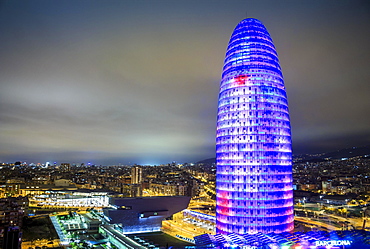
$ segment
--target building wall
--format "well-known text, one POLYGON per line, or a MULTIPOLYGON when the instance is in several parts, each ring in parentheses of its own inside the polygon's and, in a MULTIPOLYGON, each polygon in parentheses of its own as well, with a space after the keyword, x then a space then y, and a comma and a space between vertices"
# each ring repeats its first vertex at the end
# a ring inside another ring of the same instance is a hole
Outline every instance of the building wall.
POLYGON ((261 22, 253 18, 249 18, 239 22, 232 35, 226 53, 219 96, 216 143, 217 174, 216 179, 216 208, 217 232, 226 234, 231 233, 242 234, 260 232, 266 233, 290 231, 294 229, 291 138, 288 105, 283 78, 274 44, 268 32, 261 22))
POLYGON ((131 184, 140 184, 142 181, 142 168, 139 166, 133 166, 131 169, 131 184))

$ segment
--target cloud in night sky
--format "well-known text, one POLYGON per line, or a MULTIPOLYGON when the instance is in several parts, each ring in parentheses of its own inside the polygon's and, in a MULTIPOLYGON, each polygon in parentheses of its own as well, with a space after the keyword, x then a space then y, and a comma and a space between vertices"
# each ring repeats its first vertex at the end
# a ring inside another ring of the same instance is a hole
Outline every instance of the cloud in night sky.
POLYGON ((246 9, 249 16, 260 19, 266 26, 275 42, 284 74, 290 107, 294 153, 331 151, 345 147, 370 144, 370 48, 370 3, 365 1, 218 1, 5 1, 0 3, 0 130, 0 162, 18 161, 39 162, 49 161, 88 162, 100 164, 133 163, 166 163, 171 161, 190 162, 215 156, 215 133, 218 91, 227 43, 236 24, 245 17, 246 9))

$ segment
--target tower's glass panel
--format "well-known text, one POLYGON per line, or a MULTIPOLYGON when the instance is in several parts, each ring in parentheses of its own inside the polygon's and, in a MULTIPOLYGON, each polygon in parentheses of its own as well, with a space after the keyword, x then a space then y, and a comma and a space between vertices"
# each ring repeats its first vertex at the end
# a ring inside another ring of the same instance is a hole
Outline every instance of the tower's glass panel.
POLYGON ((232 233, 240 234, 261 232, 263 233, 291 231, 294 227, 292 177, 292 160, 290 123, 287 98, 282 74, 274 44, 267 30, 259 20, 249 18, 239 22, 232 35, 226 53, 219 96, 216 144, 217 171, 216 188, 216 208, 217 232, 225 234, 232 233))

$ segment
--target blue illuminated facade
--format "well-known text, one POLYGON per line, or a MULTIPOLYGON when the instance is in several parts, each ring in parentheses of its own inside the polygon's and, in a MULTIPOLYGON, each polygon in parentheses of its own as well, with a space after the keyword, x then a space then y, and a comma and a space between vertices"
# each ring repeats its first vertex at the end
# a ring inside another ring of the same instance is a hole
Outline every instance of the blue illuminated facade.
POLYGON ((363 230, 351 230, 349 231, 333 231, 329 232, 323 231, 310 231, 306 233, 298 232, 291 233, 285 232, 278 234, 271 233, 267 234, 260 233, 239 235, 234 233, 226 235, 220 234, 215 235, 205 234, 194 237, 197 249, 213 248, 232 249, 293 249, 332 249, 336 248, 351 249, 370 249, 370 242, 369 240, 370 232, 363 230))
POLYGON ((292 173, 292 157, 290 123, 287 98, 282 74, 274 44, 268 32, 262 23, 258 19, 249 18, 240 22, 236 27, 232 35, 227 49, 219 95, 216 146, 217 172, 216 187, 216 232, 222 234, 268 233, 279 233, 292 231, 294 227, 292 173))

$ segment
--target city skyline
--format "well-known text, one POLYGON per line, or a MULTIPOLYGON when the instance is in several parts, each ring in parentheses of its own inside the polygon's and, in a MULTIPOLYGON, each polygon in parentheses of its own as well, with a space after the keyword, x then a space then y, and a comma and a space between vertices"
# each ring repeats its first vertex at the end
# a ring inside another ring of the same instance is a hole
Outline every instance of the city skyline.
POLYGON ((0 123, 0 162, 24 161, 31 162, 90 162, 94 164, 156 164, 172 162, 193 162, 215 156, 215 145, 217 98, 225 48, 234 25, 246 17, 255 17, 268 26, 277 48, 288 94, 292 127, 293 153, 325 152, 343 148, 370 144, 369 117, 366 113, 370 106, 368 95, 370 89, 368 68, 370 59, 368 46, 370 38, 370 3, 362 1, 316 1, 304 2, 284 1, 277 3, 273 1, 156 1, 150 2, 138 1, 85 2, 9 1, 0 3, 0 34, 3 45, 0 49, 0 123))

